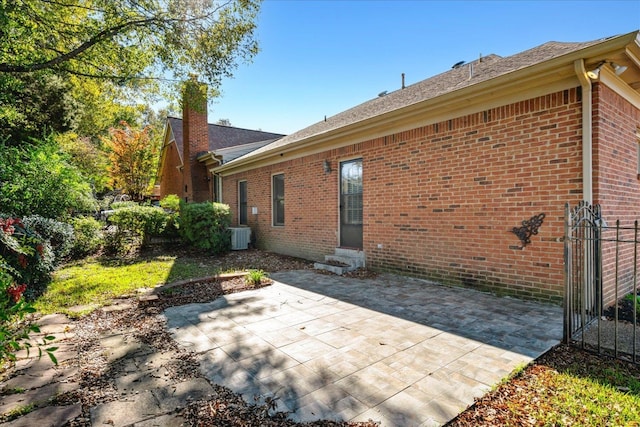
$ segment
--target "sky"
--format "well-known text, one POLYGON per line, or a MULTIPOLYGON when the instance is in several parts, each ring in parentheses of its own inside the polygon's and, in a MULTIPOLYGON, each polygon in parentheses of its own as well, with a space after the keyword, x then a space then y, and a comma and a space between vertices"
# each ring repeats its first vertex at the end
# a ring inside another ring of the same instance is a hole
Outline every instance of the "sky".
POLYGON ((214 123, 220 119, 228 119, 232 126, 286 134, 292 133, 375 97, 382 91, 392 91, 401 88, 401 74, 405 73, 406 86, 449 70, 456 62, 476 60, 480 55, 496 54, 505 57, 540 45, 548 41, 577 42, 589 41, 640 30, 640 0, 612 1, 426 1, 360 0, 356 1, 322 0, 264 0, 258 20, 256 36, 261 49, 251 64, 241 64, 236 70, 233 78, 222 80, 221 97, 209 101, 209 122, 214 123))

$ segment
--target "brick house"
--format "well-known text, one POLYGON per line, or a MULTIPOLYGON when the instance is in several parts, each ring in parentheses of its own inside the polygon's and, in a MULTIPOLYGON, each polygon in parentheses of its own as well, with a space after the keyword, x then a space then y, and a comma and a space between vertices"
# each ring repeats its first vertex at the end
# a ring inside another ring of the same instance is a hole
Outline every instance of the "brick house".
POLYGON ((239 157, 251 151, 264 146, 285 135, 207 123, 207 108, 193 109, 185 102, 183 118, 167 117, 156 185, 156 194, 159 199, 174 193, 186 201, 219 201, 221 196, 221 182, 210 172, 211 168, 239 157))
POLYGON ((368 267, 433 279, 444 283, 480 288, 533 299, 561 300, 563 291, 563 222, 565 202, 574 206, 582 200, 601 204, 606 217, 634 220, 640 207, 639 156, 640 102, 640 44, 637 32, 584 43, 551 42, 508 57, 489 55, 465 64, 456 64, 451 70, 414 84, 396 89, 212 169, 224 182, 222 201, 233 207, 236 225, 247 225, 255 232, 259 248, 318 261, 338 248, 362 258, 368 267))

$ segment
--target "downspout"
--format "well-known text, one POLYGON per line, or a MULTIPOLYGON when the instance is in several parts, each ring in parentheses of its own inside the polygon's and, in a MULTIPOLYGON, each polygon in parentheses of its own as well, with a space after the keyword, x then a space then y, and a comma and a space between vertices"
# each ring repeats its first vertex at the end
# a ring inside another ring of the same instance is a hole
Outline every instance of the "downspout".
POLYGON ((592 87, 591 82, 586 73, 583 59, 579 59, 574 62, 574 68, 582 89, 582 149, 583 171, 583 200, 591 204, 593 203, 593 177, 592 152, 593 148, 592 133, 592 87))

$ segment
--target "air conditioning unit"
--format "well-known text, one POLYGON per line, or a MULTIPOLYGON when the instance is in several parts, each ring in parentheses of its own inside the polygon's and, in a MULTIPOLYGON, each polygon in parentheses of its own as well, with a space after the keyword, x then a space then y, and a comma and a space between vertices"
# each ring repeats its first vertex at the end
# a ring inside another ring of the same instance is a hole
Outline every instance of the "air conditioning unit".
POLYGON ((235 227, 230 229, 232 233, 231 236, 232 250, 244 250, 248 249, 249 244, 251 235, 251 229, 248 227, 235 227))

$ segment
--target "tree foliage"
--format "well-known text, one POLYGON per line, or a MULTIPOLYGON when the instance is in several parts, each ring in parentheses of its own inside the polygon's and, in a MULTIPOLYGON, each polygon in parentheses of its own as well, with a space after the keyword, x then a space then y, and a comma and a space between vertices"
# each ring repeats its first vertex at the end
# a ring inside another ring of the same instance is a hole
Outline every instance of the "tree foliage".
POLYGON ((122 128, 111 128, 110 137, 102 139, 109 153, 110 166, 109 171, 113 188, 121 189, 135 200, 142 200, 155 176, 155 169, 157 162, 157 146, 153 144, 150 135, 151 127, 147 126, 142 130, 133 129, 127 122, 121 122, 122 128))
POLYGON ((62 1, 40 0, 0 0, 0 73, 24 73, 42 70, 53 70, 77 75, 111 79, 118 82, 139 78, 152 68, 170 70, 177 77, 184 78, 188 73, 195 72, 215 87, 223 76, 229 76, 238 59, 251 59, 257 52, 257 43, 254 39, 255 21, 260 5, 260 0, 68 0, 62 1))
POLYGON ((51 132, 65 132, 75 127, 79 110, 78 104, 70 94, 70 86, 59 77, 48 73, 39 72, 17 75, 0 74, 0 140, 11 142, 14 145, 42 137, 51 132))
POLYGON ((39 215, 48 218, 58 218, 67 216, 74 212, 89 212, 94 210, 96 206, 90 187, 79 170, 69 163, 68 158, 50 137, 35 144, 13 147, 0 142, 0 208, 4 213, 18 216, 39 215))

